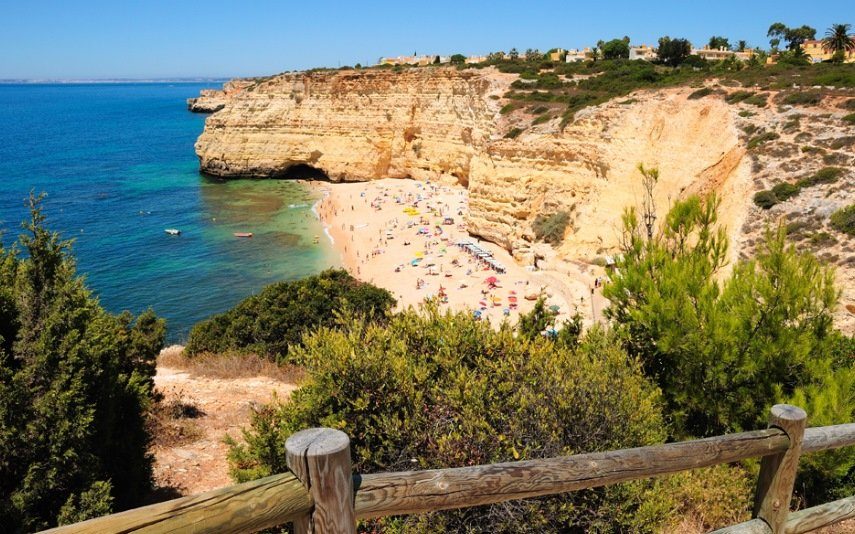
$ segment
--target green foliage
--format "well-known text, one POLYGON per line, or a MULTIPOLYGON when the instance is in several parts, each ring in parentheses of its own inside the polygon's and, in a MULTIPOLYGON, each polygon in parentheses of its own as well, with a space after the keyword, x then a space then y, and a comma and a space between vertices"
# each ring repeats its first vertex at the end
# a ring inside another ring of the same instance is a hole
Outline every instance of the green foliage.
POLYGON ((693 92, 688 96, 688 99, 699 99, 710 95, 714 93, 712 89, 708 87, 704 87, 693 92))
POLYGON ((764 132, 749 140, 746 147, 750 150, 754 149, 765 143, 769 141, 778 139, 781 136, 775 132, 764 132))
POLYGON ((798 195, 800 191, 799 187, 795 185, 785 182, 774 185, 771 191, 780 202, 781 202, 798 195))
POLYGON ((0 437, 0 523, 7 532, 32 531, 137 505, 151 490, 151 458, 147 451, 149 437, 145 425, 145 413, 154 400, 153 383, 156 357, 164 341, 165 325, 151 311, 142 314, 134 321, 129 312, 118 316, 106 313, 76 274, 69 243, 45 227, 45 218, 40 209, 40 198, 30 197, 31 218, 14 249, 0 249, 0 437), (17 247, 26 250, 25 257, 18 256, 17 247))
POLYGON ((536 125, 541 124, 547 122, 552 119, 552 116, 547 113, 545 113, 537 117, 532 121, 532 125, 536 125))
POLYGON ((855 113, 845 115, 842 119, 843 121, 849 124, 855 125, 855 113))
POLYGON ((343 270, 327 270, 318 275, 291 282, 282 282, 269 285, 258 294, 247 298, 230 310, 195 325, 191 331, 185 351, 190 355, 206 352, 220 353, 234 351, 255 353, 280 362, 300 362, 289 356, 289 347, 298 344, 304 332, 319 326, 332 326, 336 320, 334 311, 341 310, 358 315, 363 315, 370 320, 381 320, 396 302, 388 291, 358 281, 343 270))
POLYGON ((560 211, 552 214, 539 214, 536 218, 533 224, 533 228, 536 238, 551 244, 556 245, 563 241, 566 228, 570 221, 570 214, 565 211, 560 211))
POLYGON ((800 50, 801 45, 807 40, 811 40, 815 38, 816 33, 815 29, 806 25, 791 28, 779 22, 771 24, 766 35, 772 37, 778 40, 782 39, 787 42, 788 49, 792 51, 796 50, 800 50))
POLYGON ((832 227, 836 230, 851 236, 855 236, 855 204, 853 204, 835 211, 831 216, 830 221, 832 227))
POLYGON ((750 91, 736 91, 729 94, 725 97, 725 101, 732 104, 741 102, 745 100, 754 95, 754 93, 750 91))
POLYGON ((717 50, 723 48, 729 50, 730 48, 729 38, 718 36, 712 36, 708 43, 708 48, 717 50))
POLYGON ((519 136, 524 130, 518 127, 513 127, 515 128, 512 128, 506 133, 504 137, 508 139, 513 139, 519 136))
POLYGON ((802 92, 795 92, 787 94, 782 100, 782 103, 790 105, 816 105, 820 103, 822 99, 822 94, 817 91, 804 91, 802 92))
POLYGON ((450 57, 450 63, 453 64, 464 64, 467 57, 461 54, 455 54, 450 57))
POLYGON ((823 345, 831 330, 831 313, 838 297, 832 272, 810 255, 799 253, 785 243, 785 230, 769 231, 754 260, 736 262, 729 277, 720 273, 727 260, 727 235, 716 224, 717 200, 692 197, 673 205, 659 234, 648 241, 633 210, 624 215, 625 233, 623 256, 603 293, 612 303, 605 311, 625 337, 628 351, 642 360, 646 373, 661 386, 676 437, 702 436, 763 427, 770 405, 789 399, 800 390, 821 396, 822 390, 804 389, 820 384, 837 384, 848 379, 848 369, 837 373, 823 354, 823 345))
POLYGON ((824 167, 811 176, 802 179, 797 182, 797 186, 800 188, 810 187, 821 184, 835 183, 843 173, 843 169, 836 167, 824 167))
POLYGON ((629 59, 629 46, 627 42, 621 39, 613 39, 603 44, 600 48, 604 60, 617 59, 629 59))
POLYGON ((841 108, 851 110, 855 110, 855 98, 851 98, 846 100, 841 104, 841 108))
MULTIPOLYGON (((441 313, 433 304, 420 311, 408 310, 391 318, 387 325, 365 325, 351 319, 336 330, 325 328, 306 336, 296 353, 307 365, 308 379, 287 403, 268 407, 256 415, 245 446, 232 444, 229 459, 239 481, 285 470, 284 441, 289 435, 304 428, 322 426, 341 429, 350 436, 355 471, 362 473, 415 469, 445 468, 613 449, 661 442, 665 434, 657 391, 642 376, 638 363, 625 355, 613 337, 598 329, 591 331, 572 349, 540 336, 519 336, 507 325, 497 330, 465 313, 441 313)), ((510 510, 503 505, 380 520, 364 525, 364 530, 420 532, 651 531, 661 524, 675 504, 655 480, 514 502, 510 510)))
POLYGON ((767 190, 763 190, 756 193, 753 198, 755 204, 763 209, 769 209, 779 202, 774 192, 767 190))
POLYGON ((673 67, 681 64, 691 53, 691 45, 687 39, 678 38, 672 39, 668 36, 664 36, 658 40, 658 48, 657 53, 659 61, 665 64, 673 67))
POLYGON ((513 111, 519 107, 516 103, 509 103, 505 105, 500 109, 500 114, 504 115, 509 113, 513 111))
POLYGON ((749 97, 744 100, 745 103, 759 107, 765 107, 767 104, 768 93, 757 93, 749 97))

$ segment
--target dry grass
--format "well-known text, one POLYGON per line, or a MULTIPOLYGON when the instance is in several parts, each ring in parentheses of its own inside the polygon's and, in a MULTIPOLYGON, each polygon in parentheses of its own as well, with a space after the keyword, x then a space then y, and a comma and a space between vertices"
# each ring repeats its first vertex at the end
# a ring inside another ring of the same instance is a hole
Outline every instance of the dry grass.
POLYGON ((183 390, 174 398, 155 403, 149 413, 147 424, 149 428, 149 432, 153 437, 153 446, 174 447, 194 442, 204 436, 204 431, 194 419, 206 415, 197 406, 194 400, 185 396, 183 390))
POLYGON ((262 376, 288 383, 298 383, 302 378, 305 372, 302 368, 291 365, 281 366, 257 355, 236 353, 218 354, 205 353, 192 357, 188 357, 184 354, 183 347, 177 345, 164 348, 158 357, 158 365, 175 369, 181 369, 195 376, 226 379, 248 378, 262 376))

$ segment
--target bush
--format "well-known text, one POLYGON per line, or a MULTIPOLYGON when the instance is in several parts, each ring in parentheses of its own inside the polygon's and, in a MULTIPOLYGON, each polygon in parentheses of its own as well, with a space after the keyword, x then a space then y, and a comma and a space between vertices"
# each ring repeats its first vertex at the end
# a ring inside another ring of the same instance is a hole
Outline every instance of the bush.
MULTIPOLYGON (((410 310, 392 317, 387 325, 364 325, 351 320, 336 330, 325 328, 306 336, 296 352, 307 365, 308 379, 288 403, 267 407, 255 416, 245 447, 232 443, 229 460, 239 481, 286 470, 283 445, 290 434, 309 427, 324 426, 340 429, 350 436, 354 470, 360 473, 454 467, 606 450, 657 443, 664 438, 664 425, 658 409, 658 392, 642 377, 638 363, 624 355, 612 337, 600 330, 591 331, 573 350, 540 336, 519 336, 507 325, 497 330, 465 313, 441 313, 430 304, 421 312, 410 310)), ((380 520, 365 530, 426 532, 651 531, 663 521, 675 505, 655 480, 613 487, 568 493, 498 505, 380 520)))
POLYGON ((517 104, 513 103, 509 103, 505 105, 500 109, 500 114, 504 115, 509 113, 513 111, 518 108, 517 104))
POLYGON ((0 248, 0 445, 0 523, 6 532, 32 532, 138 505, 152 490, 151 457, 147 450, 150 439, 145 426, 146 412, 154 402, 153 383, 156 357, 163 343, 165 323, 149 311, 133 319, 129 313, 114 316, 105 311, 76 274, 69 242, 46 229, 39 198, 30 197, 31 218, 16 246, 26 251, 26 257, 19 257, 17 250, 0 248))
POLYGON ((736 91, 725 96, 725 101, 728 103, 733 104, 741 102, 753 96, 755 94, 750 91, 736 91))
POLYGON ((296 281, 276 283, 268 286, 259 293, 244 300, 227 312, 219 314, 197 324, 192 328, 185 351, 189 355, 210 352, 220 353, 233 351, 255 353, 282 363, 294 363, 293 359, 289 357, 289 347, 298 344, 304 332, 316 327, 332 325, 336 322, 335 311, 340 310, 364 316, 370 320, 381 320, 396 302, 388 291, 358 281, 343 270, 327 270, 320 274, 296 281))
POLYGON ((753 198, 755 204, 763 209, 768 210, 779 202, 774 192, 767 190, 763 190, 756 193, 753 198))
MULTIPOLYGON (((764 427, 769 407, 822 383, 832 390, 850 380, 851 368, 836 368, 823 354, 825 340, 831 334, 831 315, 837 299, 833 272, 820 264, 812 255, 797 252, 786 244, 784 228, 767 233, 766 241, 757 251, 756 260, 737 262, 730 277, 719 274, 728 260, 726 232, 716 225, 717 200, 692 198, 673 204, 660 233, 649 242, 633 211, 624 216, 627 237, 622 258, 602 294, 612 302, 605 312, 625 335, 627 351, 641 358, 646 372, 660 384, 677 437, 710 435, 764 427)), ((835 408, 842 401, 849 413, 839 419, 850 420, 855 404, 850 395, 834 401, 835 408)), ((818 401, 816 417, 830 414, 818 401)), ((822 398, 822 388, 805 395, 811 398, 822 398)))
POLYGON ((855 110, 855 98, 851 98, 844 101, 841 105, 842 109, 855 110))
POLYGON ((769 141, 778 139, 780 136, 775 132, 764 132, 761 134, 756 136, 748 141, 747 146, 748 150, 754 149, 763 144, 769 141))
POLYGON ((798 181, 797 184, 800 188, 810 187, 821 184, 835 183, 843 172, 843 169, 836 167, 824 167, 811 176, 798 181))
POLYGON ((563 241, 566 228, 570 220, 570 214, 565 211, 560 211, 549 215, 539 214, 536 218, 533 224, 533 229, 537 238, 551 244, 556 245, 563 241))
POLYGON ((845 122, 849 124, 855 124, 855 112, 851 114, 846 115, 841 119, 845 122))
POLYGON ((710 95, 714 93, 712 89, 708 87, 704 87, 693 92, 688 96, 688 99, 699 99, 710 95))
POLYGON ((804 92, 796 92, 787 94, 782 100, 782 104, 795 105, 816 105, 820 103, 822 99, 821 93, 814 91, 806 91, 804 92))
POLYGON ((767 104, 768 93, 757 93, 759 94, 754 94, 744 100, 745 103, 759 107, 765 107, 767 104))
POLYGON ((523 131, 524 130, 518 127, 514 127, 507 132, 504 137, 507 139, 514 139, 520 135, 523 131))
POLYGON ((545 113, 537 117, 532 121, 532 125, 536 125, 541 124, 547 122, 552 119, 552 116, 547 113, 545 113))
POLYGON ((832 227, 836 230, 851 236, 855 236, 855 204, 853 204, 835 211, 831 216, 830 221, 832 227))
POLYGON ((798 186, 785 182, 775 185, 771 190, 780 203, 799 194, 800 190, 798 186))

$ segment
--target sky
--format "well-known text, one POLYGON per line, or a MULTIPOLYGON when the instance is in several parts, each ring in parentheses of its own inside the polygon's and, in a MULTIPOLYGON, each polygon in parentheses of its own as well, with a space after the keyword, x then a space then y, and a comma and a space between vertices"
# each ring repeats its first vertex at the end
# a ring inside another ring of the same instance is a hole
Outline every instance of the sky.
POLYGON ((374 1, 335 2, 319 0, 194 0, 0 0, 0 79, 75 79, 216 77, 256 76, 309 68, 375 63, 380 56, 417 54, 478 54, 498 50, 588 46, 601 39, 630 36, 633 42, 654 44, 661 35, 689 38, 694 44, 704 44, 713 34, 768 47, 766 31, 772 22, 780 21, 789 26, 807 24, 816 28, 820 36, 831 23, 855 23, 855 0, 798 1, 732 0, 705 1, 635 0, 540 1, 536 0, 374 1))

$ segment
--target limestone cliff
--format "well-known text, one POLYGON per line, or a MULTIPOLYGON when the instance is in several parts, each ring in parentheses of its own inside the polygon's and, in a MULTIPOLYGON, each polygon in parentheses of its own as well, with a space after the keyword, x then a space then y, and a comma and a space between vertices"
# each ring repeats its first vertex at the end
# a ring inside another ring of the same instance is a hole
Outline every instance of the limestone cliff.
MULTIPOLYGON (((221 177, 276 177, 307 166, 335 181, 392 177, 455 181, 469 187, 470 213, 467 221, 470 232, 506 247, 518 260, 560 272, 567 261, 588 261, 617 249, 621 213, 626 206, 639 206, 642 194, 637 164, 656 167, 661 171, 655 194, 660 217, 673 200, 694 192, 717 192, 722 202, 721 217, 731 237, 733 255, 751 250, 759 227, 779 213, 797 212, 794 202, 765 213, 751 203, 755 191, 798 176, 815 165, 797 161, 805 155, 795 146, 789 167, 779 168, 762 157, 794 134, 748 151, 749 132, 765 126, 745 124, 754 121, 783 129, 798 112, 770 104, 761 113, 745 104, 728 104, 722 95, 733 90, 719 87, 706 98, 689 98, 691 87, 637 92, 630 97, 580 111, 573 122, 561 129, 557 118, 535 125, 523 109, 502 115, 503 96, 517 76, 486 69, 421 68, 398 72, 376 69, 291 73, 254 81, 198 101, 199 106, 223 107, 208 118, 196 146, 202 171, 221 177), (535 241, 532 225, 537 215, 568 211, 571 220, 559 249, 535 241), (784 171, 773 178, 765 169, 784 171)), ((829 198, 835 206, 855 201, 853 162, 848 144, 840 150, 846 174, 830 193, 824 185, 803 198, 829 198)), ((844 254, 853 239, 838 235, 844 255, 837 259, 844 285, 844 303, 855 302, 852 283, 855 259, 844 254)), ((840 113, 819 109, 809 119, 841 123, 840 113)), ((827 220, 828 205, 821 210, 827 220)))
MULTIPOLYGON (((611 249, 616 241, 616 225, 623 207, 638 203, 637 163, 661 168, 660 206, 687 191, 742 187, 749 183, 742 161, 743 150, 727 104, 717 100, 686 100, 687 89, 645 95, 630 105, 610 104, 581 113, 578 120, 562 132, 555 123, 535 127, 515 139, 505 138, 507 119, 499 114, 500 98, 514 77, 488 70, 414 69, 398 73, 381 70, 284 74, 259 82, 228 99, 224 109, 209 117, 196 146, 202 171, 217 176, 281 176, 296 165, 309 165, 336 181, 393 177, 459 181, 470 188, 471 215, 468 223, 472 232, 505 246, 520 258, 533 258, 531 222, 538 213, 566 210, 573 215, 564 248, 589 256, 611 249)), ((735 197, 734 213, 744 211, 745 195, 735 197)))

